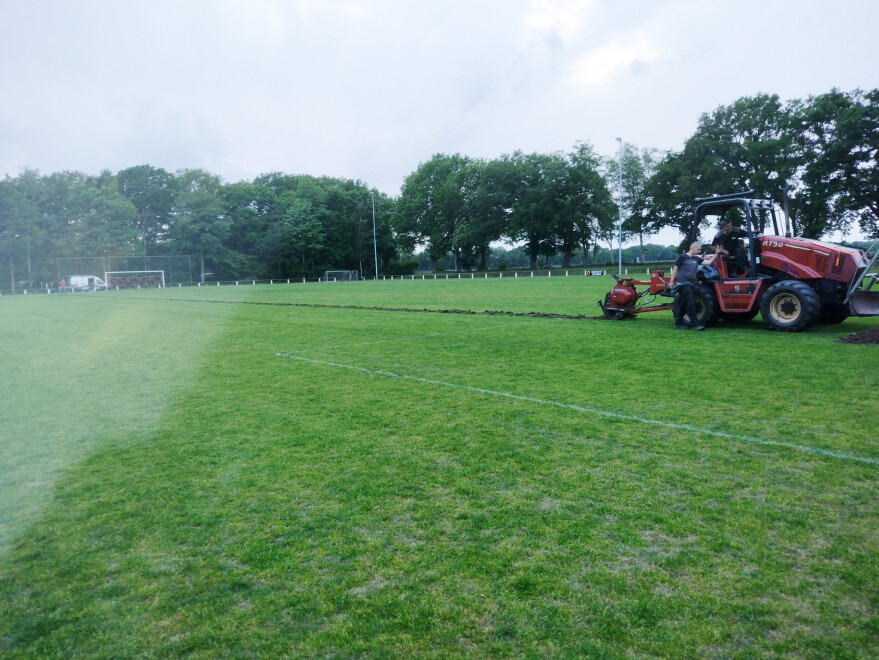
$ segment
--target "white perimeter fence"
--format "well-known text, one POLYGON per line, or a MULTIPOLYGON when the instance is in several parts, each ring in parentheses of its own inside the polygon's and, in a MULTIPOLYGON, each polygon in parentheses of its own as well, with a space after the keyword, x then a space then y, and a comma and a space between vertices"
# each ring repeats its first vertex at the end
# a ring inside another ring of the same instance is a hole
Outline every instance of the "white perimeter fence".
MULTIPOLYGON (((380 281, 474 280, 479 279, 512 279, 542 277, 599 276, 611 274, 613 271, 605 269, 567 269, 565 270, 553 270, 471 273, 424 273, 411 275, 379 276, 380 281)), ((328 280, 320 278, 280 278, 278 279, 247 279, 231 281, 215 281, 203 283, 176 283, 166 284, 165 288, 193 288, 231 286, 280 285, 285 284, 326 284, 328 280)), ((41 288, 27 288, 14 291, 0 291, 0 297, 12 295, 61 294, 67 295, 72 294, 81 295, 85 293, 102 293, 104 292, 71 291, 69 286, 63 292, 57 287, 43 287, 41 288)), ((376 281, 374 278, 360 280, 360 282, 376 281)), ((121 290, 119 286, 109 288, 110 291, 121 290)), ((629 275, 629 268, 622 269, 625 275, 629 275)), ((330 279, 329 283, 333 283, 341 280, 330 279)), ((644 272, 649 275, 651 269, 647 268, 644 272)), ((157 287, 142 287, 146 289, 157 287)), ((138 284, 137 289, 142 289, 138 284)))

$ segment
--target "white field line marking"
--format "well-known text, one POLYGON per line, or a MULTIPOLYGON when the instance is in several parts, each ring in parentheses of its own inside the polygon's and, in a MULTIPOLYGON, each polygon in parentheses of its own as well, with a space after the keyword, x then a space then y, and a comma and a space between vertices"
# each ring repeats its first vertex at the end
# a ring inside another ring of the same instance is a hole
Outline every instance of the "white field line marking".
POLYGON ((635 415, 631 415, 520 395, 413 376, 319 360, 298 356, 287 353, 276 353, 277 356, 315 364, 356 371, 367 374, 403 379, 516 400, 568 409, 578 412, 663 427, 678 430, 704 434, 728 440, 735 440, 759 445, 786 448, 802 452, 822 455, 839 459, 874 465, 879 465, 879 459, 848 454, 829 450, 818 447, 810 447, 788 442, 767 440, 751 436, 727 433, 706 428, 651 419, 635 415))

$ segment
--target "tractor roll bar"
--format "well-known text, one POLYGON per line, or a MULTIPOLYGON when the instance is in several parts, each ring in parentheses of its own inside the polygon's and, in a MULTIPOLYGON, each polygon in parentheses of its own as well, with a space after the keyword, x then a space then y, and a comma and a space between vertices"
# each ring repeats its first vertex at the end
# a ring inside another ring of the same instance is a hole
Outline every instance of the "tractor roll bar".
POLYGON ((756 194, 756 190, 749 190, 741 192, 709 196, 710 197, 695 198, 696 202, 712 201, 729 199, 733 199, 745 197, 751 197, 756 194))

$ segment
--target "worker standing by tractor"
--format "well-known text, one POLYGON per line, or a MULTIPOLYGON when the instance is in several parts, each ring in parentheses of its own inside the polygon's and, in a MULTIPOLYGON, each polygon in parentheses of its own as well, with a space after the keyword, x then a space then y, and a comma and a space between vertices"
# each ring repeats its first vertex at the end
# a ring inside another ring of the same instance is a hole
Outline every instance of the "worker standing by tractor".
POLYGON ((704 330, 705 326, 699 322, 697 309, 693 293, 696 283, 698 268, 701 264, 711 265, 717 257, 717 253, 707 257, 700 255, 702 244, 698 241, 694 241, 687 252, 680 255, 676 261, 672 270, 670 281, 671 286, 676 288, 676 297, 674 306, 675 324, 675 329, 684 329, 691 326, 695 331, 704 330), (689 325, 685 323, 683 319, 685 312, 689 318, 689 325))

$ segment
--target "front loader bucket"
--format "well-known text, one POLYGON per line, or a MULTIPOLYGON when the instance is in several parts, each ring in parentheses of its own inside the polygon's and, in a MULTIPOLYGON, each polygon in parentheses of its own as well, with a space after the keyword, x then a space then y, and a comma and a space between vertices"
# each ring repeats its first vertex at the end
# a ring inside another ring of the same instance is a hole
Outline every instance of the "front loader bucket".
POLYGON ((849 297, 849 305, 852 316, 879 316, 879 290, 857 290, 849 297))

